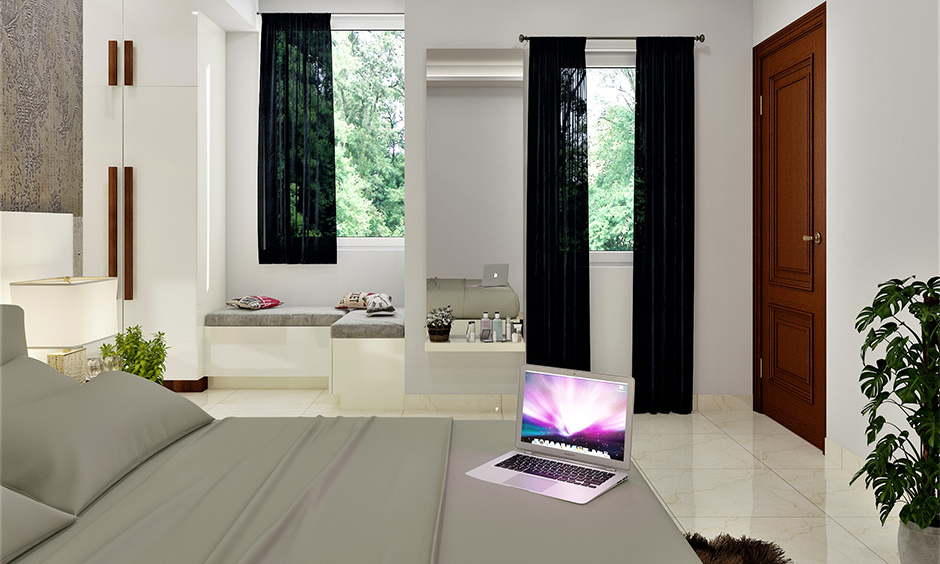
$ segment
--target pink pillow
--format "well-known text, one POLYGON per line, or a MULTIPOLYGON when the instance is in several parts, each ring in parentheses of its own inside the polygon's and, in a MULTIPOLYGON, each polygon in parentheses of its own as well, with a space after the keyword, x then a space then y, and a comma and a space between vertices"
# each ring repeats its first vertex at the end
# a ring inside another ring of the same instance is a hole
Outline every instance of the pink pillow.
POLYGON ((283 303, 280 300, 266 296, 262 296, 252 295, 233 299, 228 301, 226 305, 234 306, 243 309, 248 309, 255 310, 271 308, 279 305, 283 303))

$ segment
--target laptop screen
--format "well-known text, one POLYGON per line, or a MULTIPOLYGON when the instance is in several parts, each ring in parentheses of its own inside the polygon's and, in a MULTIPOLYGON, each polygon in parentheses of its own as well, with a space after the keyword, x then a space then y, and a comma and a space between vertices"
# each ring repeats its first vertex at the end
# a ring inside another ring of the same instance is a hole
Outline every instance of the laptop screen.
POLYGON ((624 460, 628 403, 627 384, 546 373, 526 370, 524 385, 521 430, 521 440, 526 443, 619 461, 624 460))

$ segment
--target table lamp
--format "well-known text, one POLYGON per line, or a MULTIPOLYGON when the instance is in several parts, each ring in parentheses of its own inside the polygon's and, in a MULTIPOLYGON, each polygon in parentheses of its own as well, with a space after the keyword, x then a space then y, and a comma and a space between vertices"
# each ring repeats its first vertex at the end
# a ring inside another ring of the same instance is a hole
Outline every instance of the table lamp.
POLYGON ((86 373, 86 354, 84 345, 110 337, 118 333, 117 312, 118 279, 106 277, 61 277, 10 283, 11 301, 22 307, 25 313, 26 340, 29 349, 64 349, 47 355, 47 363, 79 381, 84 381, 86 373))

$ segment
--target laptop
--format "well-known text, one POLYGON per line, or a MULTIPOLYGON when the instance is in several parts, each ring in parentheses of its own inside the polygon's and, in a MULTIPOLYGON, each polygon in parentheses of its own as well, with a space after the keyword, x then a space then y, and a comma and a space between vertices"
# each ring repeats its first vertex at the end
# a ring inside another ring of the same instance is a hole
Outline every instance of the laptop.
POLYGON ((504 263, 502 264, 488 264, 484 265, 482 281, 482 287, 491 287, 508 286, 508 281, 509 263, 504 263))
POLYGON ((514 450, 467 472, 471 477, 583 505, 627 479, 631 464, 631 451, 634 398, 634 382, 633 378, 529 365, 522 365, 518 397, 514 450))

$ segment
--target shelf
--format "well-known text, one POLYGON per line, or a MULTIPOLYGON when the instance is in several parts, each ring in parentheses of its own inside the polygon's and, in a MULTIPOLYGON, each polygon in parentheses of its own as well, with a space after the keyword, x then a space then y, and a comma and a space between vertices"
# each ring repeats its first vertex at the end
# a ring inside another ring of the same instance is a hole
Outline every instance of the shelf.
POLYGON ((426 352, 443 353, 466 353, 471 352, 475 353, 479 352, 490 353, 525 353, 525 343, 521 342, 515 343, 511 342, 493 343, 489 343, 477 341, 473 342, 467 342, 466 337, 451 335, 449 342, 439 343, 433 343, 426 339, 424 348, 426 352))

